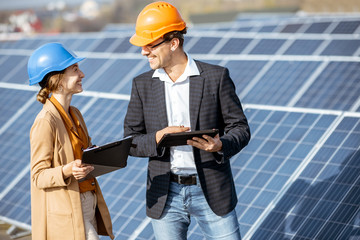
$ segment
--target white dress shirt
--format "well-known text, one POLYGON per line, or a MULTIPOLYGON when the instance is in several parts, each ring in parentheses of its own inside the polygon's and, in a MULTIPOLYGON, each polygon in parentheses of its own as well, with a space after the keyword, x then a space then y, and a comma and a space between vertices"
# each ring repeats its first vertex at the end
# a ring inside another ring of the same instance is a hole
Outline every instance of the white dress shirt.
MULTIPOLYGON (((178 126, 182 125, 186 127, 190 127, 189 98, 189 77, 191 76, 200 75, 199 71, 195 62, 187 53, 188 61, 184 73, 174 82, 172 81, 163 68, 156 69, 152 77, 159 77, 160 81, 164 81, 165 87, 165 95, 167 115, 168 122, 168 126, 178 126)), ((183 175, 197 174, 193 153, 192 146, 188 145, 183 146, 170 147, 170 153, 171 171, 176 174, 183 175)))

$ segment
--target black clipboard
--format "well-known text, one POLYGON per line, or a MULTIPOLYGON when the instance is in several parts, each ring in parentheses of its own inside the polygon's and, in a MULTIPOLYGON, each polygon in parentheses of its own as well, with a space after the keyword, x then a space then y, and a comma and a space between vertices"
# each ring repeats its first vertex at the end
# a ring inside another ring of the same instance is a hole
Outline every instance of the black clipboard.
POLYGON ((80 180, 81 181, 91 178, 99 176, 113 171, 126 167, 127 163, 127 159, 132 142, 132 137, 130 136, 123 139, 100 146, 84 150, 82 158, 82 163, 90 164, 90 165, 94 166, 94 170, 89 173, 86 177, 80 180))
POLYGON ((158 148, 165 147, 178 146, 183 145, 187 145, 187 140, 191 139, 194 137, 202 137, 202 135, 207 135, 212 137, 216 136, 219 132, 218 129, 212 129, 210 130, 202 130, 185 132, 173 133, 164 134, 164 135, 161 139, 157 145, 158 148))

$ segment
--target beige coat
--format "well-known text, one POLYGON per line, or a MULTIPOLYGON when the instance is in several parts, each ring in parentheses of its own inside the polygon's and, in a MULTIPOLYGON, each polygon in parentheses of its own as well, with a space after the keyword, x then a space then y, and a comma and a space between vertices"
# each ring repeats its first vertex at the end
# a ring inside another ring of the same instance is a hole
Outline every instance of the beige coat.
MULTIPOLYGON (((62 173, 62 166, 74 160, 74 156, 71 143, 65 126, 58 111, 48 99, 37 116, 31 129, 30 135, 31 155, 31 195, 32 227, 32 238, 35 240, 85 240, 85 236, 83 219, 79 189, 78 183, 73 176, 64 181, 62 173)), ((113 240, 112 225, 110 215, 97 181, 96 183, 96 193, 98 201, 96 215, 98 226, 98 231, 100 235, 109 235, 113 240)), ((72 107, 77 116, 87 136, 88 134, 86 126, 80 111, 77 108, 72 107)))

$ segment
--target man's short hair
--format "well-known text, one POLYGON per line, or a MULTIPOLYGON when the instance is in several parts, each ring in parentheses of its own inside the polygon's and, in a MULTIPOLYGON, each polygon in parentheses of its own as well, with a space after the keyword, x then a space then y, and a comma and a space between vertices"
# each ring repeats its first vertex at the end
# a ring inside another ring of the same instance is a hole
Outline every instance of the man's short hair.
POLYGON ((163 36, 163 39, 167 41, 170 41, 175 38, 179 39, 180 44, 179 42, 180 47, 183 47, 184 39, 184 34, 188 33, 187 32, 187 28, 185 28, 181 31, 174 31, 167 33, 163 36))

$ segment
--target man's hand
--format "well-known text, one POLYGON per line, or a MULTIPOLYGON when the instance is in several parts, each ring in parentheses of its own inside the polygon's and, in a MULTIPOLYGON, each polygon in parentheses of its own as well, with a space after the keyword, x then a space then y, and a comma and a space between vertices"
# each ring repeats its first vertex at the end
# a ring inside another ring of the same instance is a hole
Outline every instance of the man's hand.
POLYGON ((197 137, 193 137, 192 140, 187 140, 187 144, 209 152, 218 152, 222 150, 222 143, 220 139, 219 134, 218 134, 213 138, 207 135, 203 135, 202 138, 197 137))
POLYGON ((189 127, 179 126, 170 126, 156 132, 156 143, 160 143, 159 142, 163 136, 165 134, 169 133, 173 133, 189 131, 190 129, 189 127))

